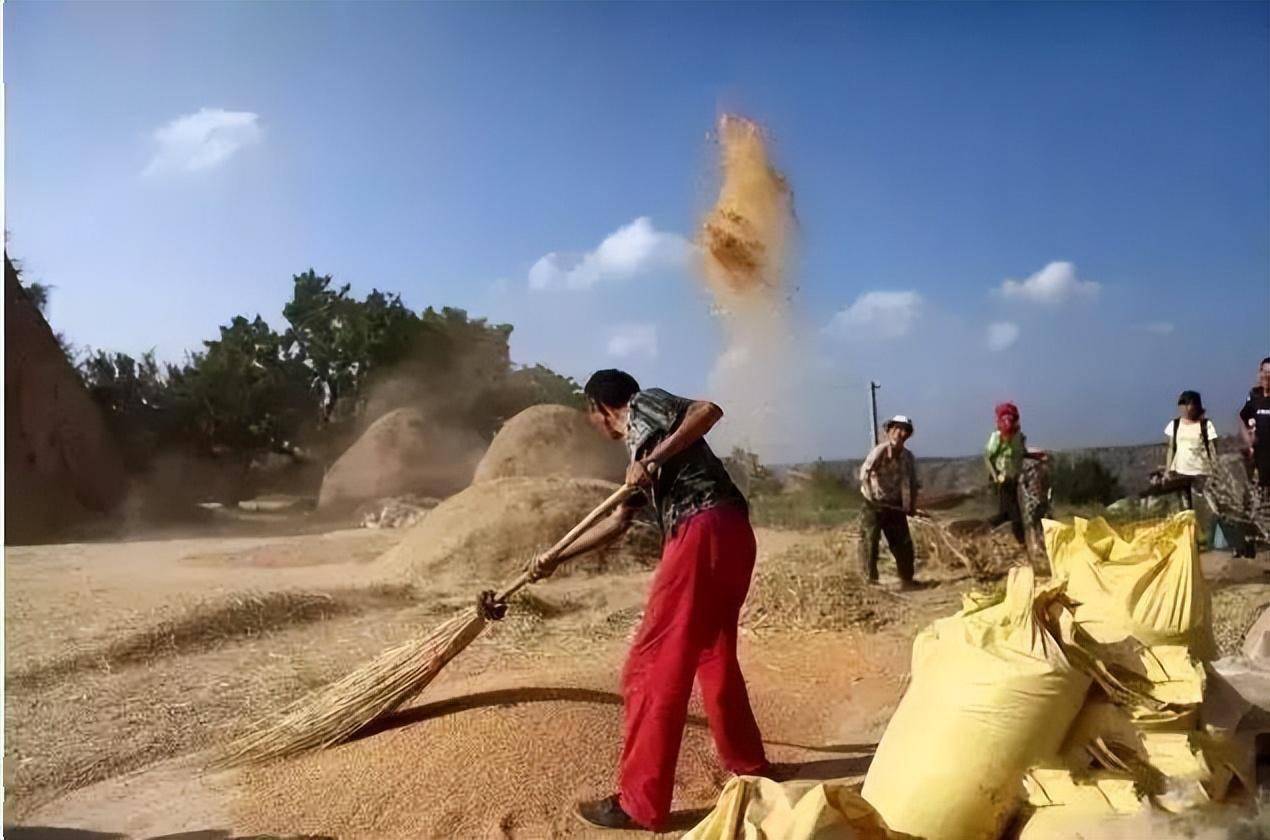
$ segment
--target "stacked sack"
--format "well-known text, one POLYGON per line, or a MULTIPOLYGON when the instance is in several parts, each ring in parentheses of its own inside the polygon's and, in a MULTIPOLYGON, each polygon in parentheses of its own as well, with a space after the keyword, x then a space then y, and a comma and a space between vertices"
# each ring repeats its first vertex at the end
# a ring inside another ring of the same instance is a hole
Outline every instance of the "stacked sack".
POLYGON ((1220 687, 1212 684, 1206 664, 1213 656, 1210 603, 1196 548, 1194 513, 1183 512, 1156 526, 1129 528, 1120 534, 1102 519, 1045 523, 1046 546, 1056 581, 1061 582, 1076 621, 1070 652, 1096 681, 1056 755, 1033 768, 1025 778, 1031 814, 1019 840, 1072 836, 1086 824, 1160 811, 1177 814, 1224 799, 1236 779, 1248 788, 1251 756, 1236 749, 1227 730, 1203 724, 1206 693, 1212 702, 1220 687))
POLYGON ((1003 594, 968 597, 960 613, 933 623, 914 640, 910 684, 878 746, 861 793, 890 829, 928 840, 994 840, 1002 834, 1024 799, 1023 779, 1028 768, 1058 752, 1069 727, 1081 709, 1092 680, 1067 655, 1076 628, 1060 582, 1038 585, 1030 567, 1012 568, 1003 594))
POLYGON ((912 837, 927 840, 1069 840, 1109 821, 1123 820, 1118 837, 1159 836, 1152 824, 1226 798, 1236 780, 1252 791, 1252 744, 1236 736, 1248 705, 1207 664, 1213 655, 1209 598, 1198 560, 1193 512, 1183 512, 1158 525, 1115 530, 1103 520, 1045 523, 1046 544, 1054 575, 1040 584, 1029 567, 1012 568, 1003 592, 966 596, 961 612, 930 624, 914 641, 910 684, 879 744, 859 797, 838 781, 815 786, 747 778, 730 783, 714 812, 688 836, 693 840, 803 840, 912 837))
POLYGON ((731 779, 723 790, 715 807, 703 820, 684 836, 681 840, 912 840, 908 836, 890 830, 873 808, 844 781, 778 783, 761 777, 742 776, 731 779))

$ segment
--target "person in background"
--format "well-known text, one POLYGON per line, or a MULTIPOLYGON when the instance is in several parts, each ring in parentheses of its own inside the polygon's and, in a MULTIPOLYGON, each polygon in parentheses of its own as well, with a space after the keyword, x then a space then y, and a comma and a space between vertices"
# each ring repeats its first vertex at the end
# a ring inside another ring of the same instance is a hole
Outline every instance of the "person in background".
POLYGON ((911 420, 903 415, 897 415, 886 422, 884 428, 886 439, 871 450, 860 468, 861 491, 865 500, 861 515, 862 534, 861 547, 861 565, 867 581, 872 584, 878 583, 878 559, 880 538, 883 533, 895 560, 902 590, 922 588, 914 579, 914 547, 907 518, 915 512, 918 486, 914 456, 905 447, 914 430, 911 420))
POLYGON ((1178 415, 1167 424, 1164 431, 1168 442, 1165 467, 1165 481, 1176 481, 1182 496, 1184 508, 1196 512, 1197 536, 1203 547, 1212 548, 1216 523, 1215 513, 1203 496, 1205 483, 1212 472, 1218 434, 1215 425, 1207 417, 1199 392, 1188 390, 1180 394, 1178 400, 1178 415))
MULTIPOLYGON (((1192 390, 1182 391, 1178 399, 1178 415, 1167 424, 1164 430, 1168 442, 1165 467, 1166 478, 1181 479, 1180 487, 1186 509, 1207 511, 1207 504, 1197 506, 1195 497, 1202 494, 1205 482, 1211 473, 1218 434, 1215 425, 1207 418, 1200 393, 1192 390)), ((1205 517, 1204 532, 1211 544, 1211 517, 1205 517)))
POLYGON ((1013 535, 1019 544, 1026 546, 1026 536, 1023 513, 1019 502, 1019 483, 1025 459, 1046 460, 1048 455, 1041 451, 1028 451, 1026 444, 1026 438, 1020 427, 1018 407, 1008 402, 996 405, 995 410, 997 428, 991 434, 985 448, 985 460, 991 481, 996 488, 998 497, 998 513, 988 520, 993 528, 1010 521, 1013 535))
MULTIPOLYGON (((1260 490, 1262 505, 1270 503, 1270 356, 1261 361, 1258 372, 1258 385, 1250 390, 1244 405, 1239 412, 1240 427, 1244 455, 1254 472, 1254 478, 1260 490)), ((1250 533, 1243 542, 1240 554, 1247 557, 1255 556, 1256 542, 1250 533)))

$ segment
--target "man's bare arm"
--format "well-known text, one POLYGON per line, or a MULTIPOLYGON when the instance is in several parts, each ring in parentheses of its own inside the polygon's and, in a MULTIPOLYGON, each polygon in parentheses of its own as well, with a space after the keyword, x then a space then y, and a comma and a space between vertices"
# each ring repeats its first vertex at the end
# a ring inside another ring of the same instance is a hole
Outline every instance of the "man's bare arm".
POLYGON ((667 436, 645 457, 645 461, 652 461, 660 465, 689 447, 705 436, 723 416, 723 410, 717 405, 708 401, 694 401, 688 408, 682 421, 672 434, 667 436))
POLYGON ((636 509, 622 506, 580 537, 559 556, 560 562, 603 548, 619 539, 629 528, 633 520, 636 509))
POLYGON ((558 565, 586 553, 604 548, 618 539, 629 529, 637 509, 623 505, 599 523, 583 534, 570 546, 553 559, 542 555, 534 558, 530 563, 529 568, 537 578, 548 577, 558 565))

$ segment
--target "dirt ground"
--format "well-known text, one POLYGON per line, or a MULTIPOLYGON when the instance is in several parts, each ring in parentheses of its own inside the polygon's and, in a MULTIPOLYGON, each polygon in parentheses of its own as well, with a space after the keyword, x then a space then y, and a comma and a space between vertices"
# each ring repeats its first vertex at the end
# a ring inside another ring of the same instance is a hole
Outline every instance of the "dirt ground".
MULTIPOLYGON (((377 559, 401 538, 399 530, 349 530, 287 537, 213 538, 12 548, 6 551, 5 835, 25 838, 464 837, 589 837, 569 812, 575 799, 610 793, 620 744, 619 674, 627 640, 637 621, 650 572, 565 577, 544 582, 506 621, 491 628, 446 669, 426 693, 381 731, 326 752, 249 770, 205 772, 201 769, 213 749, 252 722, 449 615, 473 597, 460 568, 441 572, 425 587, 395 579, 377 559)), ((803 778, 861 777, 905 683, 911 637, 927 620, 954 611, 973 582, 952 572, 925 575, 938 585, 904 596, 885 590, 861 596, 831 586, 854 546, 830 533, 759 530, 760 564, 769 609, 750 618, 740 655, 772 761, 787 763, 803 778), (783 608, 773 585, 801 565, 831 607, 850 606, 849 621, 819 612, 765 620, 783 608)), ((675 837, 710 807, 728 774, 716 763, 707 725, 694 698, 693 718, 685 735, 676 791, 675 837)), ((1260 567, 1235 567, 1213 560, 1224 598, 1248 614, 1270 598, 1260 567)))

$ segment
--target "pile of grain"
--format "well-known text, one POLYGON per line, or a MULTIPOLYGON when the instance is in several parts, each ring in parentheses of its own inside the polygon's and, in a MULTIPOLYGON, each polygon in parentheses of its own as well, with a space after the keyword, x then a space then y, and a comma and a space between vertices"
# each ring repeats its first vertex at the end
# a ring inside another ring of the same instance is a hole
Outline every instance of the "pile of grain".
POLYGON ((619 443, 605 438, 591 426, 579 410, 559 405, 537 405, 524 410, 505 423, 476 468, 474 481, 479 482, 508 477, 534 477, 561 476, 579 478, 594 478, 617 482, 622 481, 627 460, 624 448, 619 443))
POLYGON ((468 485, 485 446, 476 433, 439 426, 416 409, 397 409, 379 418, 336 461, 327 472, 322 483, 318 505, 323 510, 350 508, 360 503, 381 498, 414 494, 443 497, 468 485))
MULTIPOLYGON (((546 837, 591 836, 569 812, 574 801, 612 793, 621 742, 621 699, 610 691, 594 688, 551 688, 525 687, 483 692, 415 710, 415 722, 331 750, 247 771, 241 779, 235 826, 241 833, 284 834, 301 833, 333 837, 422 838, 546 837)), ((688 728, 676 775, 676 806, 698 808, 711 805, 727 775, 717 766, 708 732, 700 724, 688 728)))
MULTIPOLYGON (((550 547, 618 487, 597 479, 549 478, 504 478, 478 483, 438 505, 427 517, 407 531, 401 542, 382 557, 383 572, 398 578, 430 586, 440 577, 475 583, 497 583, 515 576, 535 554, 550 547)), ((556 575, 649 567, 658 557, 659 540, 655 531, 638 525, 615 545, 603 551, 582 557, 563 566, 556 575)))
POLYGON ((1249 630, 1265 610, 1270 607, 1270 585, 1259 583, 1224 585, 1214 589, 1212 595, 1212 626, 1219 657, 1239 655, 1249 630))

